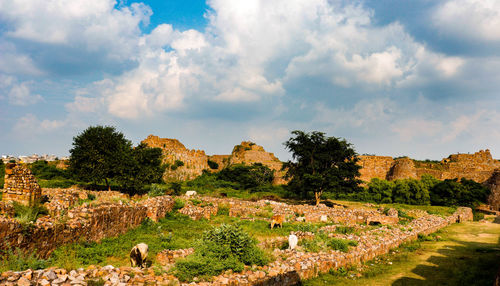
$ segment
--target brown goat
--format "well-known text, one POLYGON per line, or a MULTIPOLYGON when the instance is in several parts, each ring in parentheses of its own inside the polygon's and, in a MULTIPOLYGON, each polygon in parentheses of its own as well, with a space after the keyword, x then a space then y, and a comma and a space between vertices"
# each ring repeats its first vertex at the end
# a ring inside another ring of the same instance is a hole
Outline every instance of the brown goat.
POLYGON ((280 215, 273 215, 271 223, 271 229, 273 229, 275 225, 279 225, 282 229, 282 225, 285 218, 283 214, 278 214, 280 215))

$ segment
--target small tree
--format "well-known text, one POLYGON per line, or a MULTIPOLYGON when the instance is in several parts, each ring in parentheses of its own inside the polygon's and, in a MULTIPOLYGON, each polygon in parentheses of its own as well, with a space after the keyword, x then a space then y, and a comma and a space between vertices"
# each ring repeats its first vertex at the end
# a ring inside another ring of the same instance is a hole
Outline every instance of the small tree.
POLYGON ((291 190, 302 195, 303 197, 307 197, 310 193, 314 193, 317 206, 319 204, 321 197, 324 192, 340 192, 345 193, 355 191, 359 188, 360 180, 356 178, 360 175, 357 155, 351 144, 344 139, 332 137, 325 137, 325 134, 321 132, 306 133, 302 131, 292 131, 294 136, 284 143, 286 147, 292 154, 293 161, 289 161, 284 164, 283 168, 287 170, 286 178, 291 179, 288 185, 291 190))
POLYGON ((161 183, 165 167, 162 163, 162 150, 159 148, 150 148, 145 144, 141 143, 131 151, 132 160, 127 161, 132 165, 126 167, 125 171, 118 178, 121 184, 130 192, 136 192, 141 190, 146 185, 153 183, 161 183))
POLYGON ((88 182, 92 182, 96 183, 104 181, 109 191, 110 189, 110 180, 123 175, 126 171, 127 167, 133 165, 132 161, 131 151, 132 143, 124 137, 122 133, 116 131, 114 127, 106 126, 91 126, 85 130, 79 135, 73 138, 73 147, 70 151, 70 159, 69 161, 70 169, 78 179, 88 182))

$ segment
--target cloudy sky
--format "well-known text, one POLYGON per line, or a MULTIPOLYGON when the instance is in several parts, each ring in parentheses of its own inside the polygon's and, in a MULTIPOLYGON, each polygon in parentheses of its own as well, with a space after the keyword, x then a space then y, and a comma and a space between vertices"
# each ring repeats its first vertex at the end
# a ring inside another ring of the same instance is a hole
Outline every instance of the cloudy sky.
POLYGON ((136 2, 123 0, 0 0, 0 154, 44 154, 67 155, 74 136, 91 125, 113 125, 136 144, 150 134, 180 139, 188 148, 203 149, 209 154, 228 154, 241 140, 253 140, 286 161, 289 157, 282 144, 293 130, 322 131, 331 136, 342 137, 353 143, 358 153, 438 159, 457 152, 467 153, 489 148, 496 159, 500 156, 500 0, 369 0, 363 1, 309 0, 166 0, 136 2))

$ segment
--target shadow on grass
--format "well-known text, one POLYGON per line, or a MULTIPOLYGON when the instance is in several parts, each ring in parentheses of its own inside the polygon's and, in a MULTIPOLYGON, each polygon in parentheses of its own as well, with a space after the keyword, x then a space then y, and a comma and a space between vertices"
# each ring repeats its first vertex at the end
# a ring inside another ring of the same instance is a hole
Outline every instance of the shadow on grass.
POLYGON ((500 265, 500 249, 498 244, 471 242, 452 240, 460 245, 448 246, 446 245, 437 251, 441 255, 433 255, 425 261, 434 265, 419 264, 411 271, 424 279, 419 279, 408 277, 403 277, 395 281, 392 285, 397 286, 420 285, 493 285, 498 268, 500 265))

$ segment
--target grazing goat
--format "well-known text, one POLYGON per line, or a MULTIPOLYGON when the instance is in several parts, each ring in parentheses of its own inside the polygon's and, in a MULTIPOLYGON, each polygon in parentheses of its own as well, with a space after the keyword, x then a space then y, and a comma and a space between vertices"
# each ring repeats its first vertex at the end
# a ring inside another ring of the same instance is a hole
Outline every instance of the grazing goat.
POLYGON ((144 243, 140 243, 135 246, 134 246, 130 252, 130 257, 131 267, 135 267, 138 266, 142 268, 146 267, 146 259, 148 255, 148 245, 144 243))
POLYGON ((282 214, 279 215, 273 215, 271 223, 271 229, 273 229, 275 225, 279 225, 281 228, 284 220, 284 215, 282 214))
POLYGON ((295 234, 291 234, 288 239, 289 245, 289 249, 295 249, 298 243, 298 238, 295 234))

